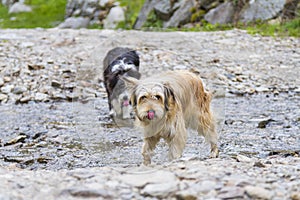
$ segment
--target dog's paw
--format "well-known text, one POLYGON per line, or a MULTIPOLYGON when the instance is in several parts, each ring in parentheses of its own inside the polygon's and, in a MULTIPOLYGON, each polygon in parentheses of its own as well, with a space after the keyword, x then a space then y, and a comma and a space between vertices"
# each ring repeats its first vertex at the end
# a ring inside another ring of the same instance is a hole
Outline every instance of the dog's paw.
POLYGON ((219 151, 217 147, 215 145, 215 147, 211 149, 210 156, 210 158, 215 158, 219 157, 219 151))
POLYGON ((148 166, 151 164, 151 160, 149 159, 144 159, 143 164, 143 165, 148 166))
POLYGON ((116 116, 116 114, 114 110, 112 108, 109 113, 109 116, 112 117, 112 118, 116 116))

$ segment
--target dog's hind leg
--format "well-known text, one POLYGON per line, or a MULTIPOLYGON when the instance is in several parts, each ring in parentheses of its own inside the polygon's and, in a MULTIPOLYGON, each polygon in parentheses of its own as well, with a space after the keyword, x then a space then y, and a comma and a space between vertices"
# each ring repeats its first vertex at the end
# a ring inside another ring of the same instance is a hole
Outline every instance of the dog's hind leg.
POLYGON ((198 128, 197 127, 198 134, 204 136, 207 143, 208 142, 210 145, 210 158, 214 158, 218 157, 219 153, 218 146, 217 147, 218 136, 216 131, 215 124, 214 120, 210 112, 205 114, 200 116, 198 128))
POLYGON ((160 136, 151 136, 153 137, 144 138, 144 143, 142 149, 142 153, 144 160, 143 164, 146 165, 152 164, 151 163, 151 159, 153 152, 154 148, 155 150, 156 145, 159 141, 160 140, 160 136))

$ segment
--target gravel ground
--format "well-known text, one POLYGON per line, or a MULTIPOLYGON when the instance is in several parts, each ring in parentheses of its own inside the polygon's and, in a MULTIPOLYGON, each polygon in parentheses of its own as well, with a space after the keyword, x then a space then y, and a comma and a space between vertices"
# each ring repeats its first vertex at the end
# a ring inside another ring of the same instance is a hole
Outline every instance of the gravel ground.
POLYGON ((0 30, 0 150, 0 199, 83 199, 87 198, 106 199, 277 199, 300 199, 300 138, 299 133, 300 109, 300 47, 299 38, 277 38, 252 36, 241 30, 236 30, 221 32, 142 32, 136 31, 35 29, 37 30, 0 30), (208 146, 201 137, 190 131, 187 146, 181 159, 171 162, 166 161, 167 148, 162 142, 155 151, 154 164, 149 167, 140 166, 142 159, 141 153, 142 137, 141 132, 133 128, 120 127, 108 118, 107 98, 102 81, 102 61, 107 51, 116 46, 124 46, 136 49, 140 53, 142 78, 166 70, 186 69, 199 73, 210 90, 214 95, 213 106, 218 122, 218 131, 220 135, 220 159, 208 159, 208 146))

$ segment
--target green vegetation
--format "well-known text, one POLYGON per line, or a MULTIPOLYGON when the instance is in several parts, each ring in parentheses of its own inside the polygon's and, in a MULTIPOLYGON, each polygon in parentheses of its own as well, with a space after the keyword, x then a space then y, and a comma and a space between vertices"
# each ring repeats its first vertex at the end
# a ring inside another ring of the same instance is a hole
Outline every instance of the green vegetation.
POLYGON ((25 3, 32 6, 33 12, 28 13, 8 14, 8 9, 0 4, 0 28, 33 28, 37 27, 48 28, 54 27, 64 20, 65 9, 67 0, 27 0, 25 3))
POLYGON ((251 34, 259 34, 265 36, 276 36, 283 37, 287 36, 300 37, 300 17, 295 18, 295 19, 282 23, 269 24, 265 22, 260 22, 249 24, 248 26, 240 27, 238 28, 245 29, 251 34))
MULTIPOLYGON (((225 25, 215 24, 215 25, 207 23, 203 20, 199 22, 205 12, 201 10, 192 10, 193 16, 192 14, 191 20, 194 26, 187 28, 183 27, 181 28, 163 29, 163 22, 157 18, 154 12, 151 12, 143 28, 144 30, 165 31, 213 31, 228 30, 236 28, 247 30, 251 34, 260 34, 266 36, 278 36, 282 37, 289 36, 300 37, 300 16, 298 16, 292 20, 280 23, 271 24, 267 22, 263 22, 259 21, 247 24, 225 25)), ((67 0, 27 0, 25 4, 31 5, 34 11, 30 13, 8 14, 8 9, 0 4, 0 28, 33 28, 37 27, 48 28, 54 27, 63 21, 64 17, 67 0)), ((124 29, 131 29, 143 5, 145 0, 118 0, 126 10, 125 21, 120 23, 117 28, 124 29)), ((92 26, 88 28, 102 28, 102 26, 92 26)))
POLYGON ((129 0, 131 1, 125 0, 119 0, 121 6, 125 8, 125 22, 121 22, 118 26, 118 28, 126 29, 130 29, 132 28, 139 13, 143 5, 145 0, 129 0))

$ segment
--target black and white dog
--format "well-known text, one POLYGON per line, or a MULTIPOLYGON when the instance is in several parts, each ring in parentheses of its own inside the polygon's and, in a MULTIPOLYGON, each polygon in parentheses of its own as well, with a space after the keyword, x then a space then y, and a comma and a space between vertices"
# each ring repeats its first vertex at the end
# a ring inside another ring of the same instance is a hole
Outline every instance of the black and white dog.
POLYGON ((129 95, 130 95, 125 87, 125 82, 119 78, 122 76, 126 76, 133 77, 137 79, 141 76, 139 72, 139 63, 140 65, 139 57, 136 51, 132 49, 128 48, 120 47, 116 47, 108 52, 105 57, 103 63, 103 73, 104 83, 108 96, 108 102, 110 113, 109 113, 111 117, 124 120, 132 118, 131 113, 132 109, 129 103, 129 95))

